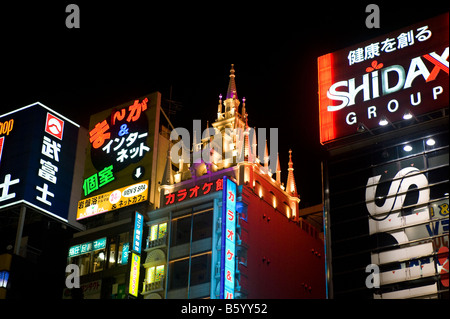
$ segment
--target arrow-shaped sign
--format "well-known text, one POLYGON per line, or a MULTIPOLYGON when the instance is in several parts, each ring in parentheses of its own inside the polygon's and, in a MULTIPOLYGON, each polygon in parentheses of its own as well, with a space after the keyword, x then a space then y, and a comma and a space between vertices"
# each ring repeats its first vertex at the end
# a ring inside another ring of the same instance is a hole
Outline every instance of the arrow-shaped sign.
POLYGON ((141 171, 141 167, 139 167, 136 169, 136 173, 135 174, 136 178, 138 178, 142 175, 141 171))

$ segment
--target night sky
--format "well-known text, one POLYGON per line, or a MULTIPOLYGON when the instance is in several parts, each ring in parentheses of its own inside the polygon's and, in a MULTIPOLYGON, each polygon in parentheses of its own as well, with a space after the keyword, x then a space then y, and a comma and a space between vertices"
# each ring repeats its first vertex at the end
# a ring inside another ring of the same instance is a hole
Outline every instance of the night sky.
POLYGON ((175 126, 185 127, 192 132, 192 119, 201 119, 203 129, 208 121, 215 121, 219 94, 226 95, 231 62, 235 64, 238 99, 245 97, 250 126, 265 128, 277 127, 279 131, 279 148, 283 183, 287 178, 288 149, 293 149, 294 172, 302 207, 318 204, 322 201, 320 161, 325 155, 319 141, 318 101, 317 94, 317 57, 346 47, 448 11, 448 1, 422 3, 411 1, 340 1, 286 2, 260 2, 243 7, 231 1, 202 3, 190 1, 161 4, 149 0, 146 5, 127 1, 97 4, 79 1, 50 3, 22 3, 2 7, 0 20, 2 57, 0 70, 2 99, 0 103, 1 114, 38 101, 87 128, 90 115, 158 90, 167 99, 172 85, 172 98, 184 106, 170 119, 175 126), (368 3, 378 3, 381 14, 381 29, 368 29, 365 24, 367 14, 365 10, 368 3), (80 9, 80 29, 66 29, 66 6, 70 3, 77 3, 80 9))

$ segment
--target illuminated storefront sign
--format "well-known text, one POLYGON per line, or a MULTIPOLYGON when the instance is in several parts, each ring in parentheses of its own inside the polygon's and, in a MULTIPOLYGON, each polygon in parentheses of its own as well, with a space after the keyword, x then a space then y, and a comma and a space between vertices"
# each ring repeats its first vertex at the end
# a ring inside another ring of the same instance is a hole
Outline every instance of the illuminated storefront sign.
POLYGON ((164 200, 163 202, 165 206, 184 201, 190 199, 209 194, 210 192, 214 192, 218 191, 223 190, 223 180, 220 178, 215 181, 211 182, 206 182, 200 185, 197 185, 193 187, 180 189, 176 192, 170 193, 164 195, 164 200))
POLYGON ((70 203, 75 157, 79 126, 71 121, 40 103, 35 103, 0 117, 0 208, 20 203, 25 203, 45 213, 66 221, 70 203))
POLYGON ((132 253, 131 262, 131 266, 129 282, 129 294, 135 297, 139 296, 138 295, 139 284, 140 266, 140 256, 134 253, 132 253))
POLYGON ((73 246, 69 248, 69 253, 68 257, 73 257, 77 256, 101 249, 104 249, 106 246, 107 239, 105 236, 104 238, 98 239, 92 242, 83 243, 78 245, 73 246))
POLYGON ((144 219, 143 215, 142 215, 137 212, 135 214, 135 220, 133 236, 133 251, 134 251, 139 254, 141 253, 142 240, 143 232, 143 227, 144 219))
POLYGON ((222 217, 221 262, 221 272, 220 295, 220 299, 234 299, 235 279, 235 258, 236 232, 236 210, 237 190, 236 183, 224 176, 223 181, 222 217))
POLYGON ((322 144, 357 133, 358 128, 363 127, 370 129, 391 123, 409 119, 415 116, 448 107, 449 51, 449 20, 448 13, 415 25, 336 52, 318 58, 320 138, 322 144))
POLYGON ((111 166, 106 167, 98 172, 89 177, 85 179, 83 185, 84 195, 86 196, 102 187, 103 186, 111 182, 115 179, 113 173, 113 165, 109 165, 111 166))
POLYGON ((105 193, 139 181, 152 179, 153 146, 159 131, 160 94, 156 92, 130 101, 98 113, 91 116, 90 120, 88 137, 89 141, 87 149, 84 175, 83 192, 84 197, 105 193))
POLYGON ((78 203, 77 216, 77 220, 93 216, 117 209, 136 204, 148 200, 148 181, 145 181, 128 186, 95 196, 85 199, 80 200, 78 203))

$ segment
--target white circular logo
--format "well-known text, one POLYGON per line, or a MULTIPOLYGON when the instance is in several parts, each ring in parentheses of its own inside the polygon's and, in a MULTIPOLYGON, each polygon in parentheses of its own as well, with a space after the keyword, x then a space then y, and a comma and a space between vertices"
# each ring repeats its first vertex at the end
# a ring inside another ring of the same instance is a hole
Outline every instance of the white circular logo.
POLYGON ((62 129, 61 124, 57 119, 53 118, 50 118, 48 122, 48 128, 52 134, 58 135, 61 133, 62 129))

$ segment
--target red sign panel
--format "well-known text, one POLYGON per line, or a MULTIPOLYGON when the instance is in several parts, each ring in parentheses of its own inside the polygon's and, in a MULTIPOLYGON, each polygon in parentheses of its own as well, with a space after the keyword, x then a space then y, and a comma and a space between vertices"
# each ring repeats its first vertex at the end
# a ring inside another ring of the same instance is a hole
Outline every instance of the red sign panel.
POLYGON ((171 205, 172 204, 177 203, 193 198, 197 198, 197 197, 209 194, 211 192, 215 192, 223 189, 223 181, 221 177, 215 181, 205 182, 200 185, 196 185, 192 187, 188 188, 179 189, 178 191, 167 194, 164 195, 164 201, 160 204, 163 206, 171 205))
POLYGON ((448 106, 449 92, 449 17, 448 13, 336 52, 318 58, 320 138, 322 144, 357 133, 357 129, 362 126, 369 129, 381 126, 381 119, 386 123, 407 120, 414 116, 431 112, 448 106))
POLYGON ((53 115, 49 113, 47 113, 45 129, 45 132, 50 134, 60 140, 62 140, 64 128, 64 121, 53 115))

